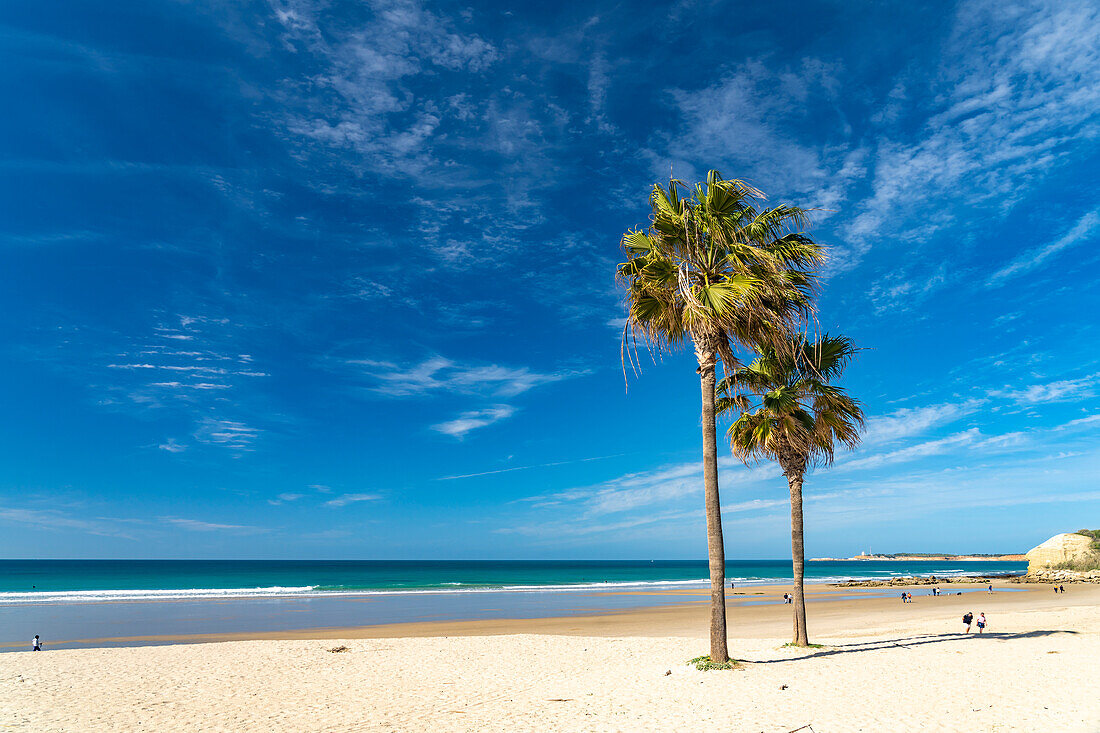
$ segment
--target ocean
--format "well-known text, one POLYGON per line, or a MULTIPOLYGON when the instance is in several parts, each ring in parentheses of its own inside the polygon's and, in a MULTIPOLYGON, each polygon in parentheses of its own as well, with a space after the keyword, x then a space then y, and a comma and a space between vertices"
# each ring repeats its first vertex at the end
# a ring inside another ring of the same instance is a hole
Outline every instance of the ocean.
MULTIPOLYGON (((363 626, 404 622, 507 618, 534 618, 612 611, 632 607, 684 603, 684 596, 628 592, 708 586, 706 561, 327 561, 129 560, 1 560, 0 565, 0 650, 23 649, 34 634, 41 634, 48 648, 162 643, 202 634, 233 634, 363 626)), ((807 582, 814 583, 907 576, 947 577, 1023 573, 1027 563, 987 561, 808 561, 807 582)), ((790 560, 729 561, 726 580, 739 588, 790 581, 790 560)))
MULTIPOLYGON (((0 560, 0 604, 34 603, 39 604, 111 600, 197 599, 201 598, 318 596, 337 594, 390 594, 423 592, 534 591, 576 590, 634 586, 705 587, 709 573, 706 561, 398 561, 178 560, 0 560)), ((1027 563, 987 561, 812 561, 807 564, 807 582, 833 582, 846 579, 870 579, 912 575, 941 577, 1025 572, 1027 563)), ((791 579, 790 560, 749 560, 727 562, 726 579, 736 584, 762 584, 791 579)))

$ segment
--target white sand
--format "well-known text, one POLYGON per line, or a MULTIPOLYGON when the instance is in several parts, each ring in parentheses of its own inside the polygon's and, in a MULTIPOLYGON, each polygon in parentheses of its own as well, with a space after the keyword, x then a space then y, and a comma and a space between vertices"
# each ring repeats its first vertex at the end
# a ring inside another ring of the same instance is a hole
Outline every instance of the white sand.
POLYGON ((685 660, 706 651, 700 628, 700 638, 622 638, 520 634, 485 637, 412 638, 287 641, 265 640, 151 647, 0 653, 0 730, 65 731, 666 731, 702 730, 788 732, 810 724, 814 733, 849 731, 1100 731, 1100 608, 1091 605, 996 613, 984 637, 955 635, 962 624, 945 622, 942 611, 929 604, 905 623, 866 629, 858 636, 833 634, 818 638, 828 649, 802 651, 780 648, 785 639, 731 639, 731 652, 750 663, 737 672, 700 672, 685 665, 685 660), (325 651, 341 642, 352 649, 346 654, 325 651))

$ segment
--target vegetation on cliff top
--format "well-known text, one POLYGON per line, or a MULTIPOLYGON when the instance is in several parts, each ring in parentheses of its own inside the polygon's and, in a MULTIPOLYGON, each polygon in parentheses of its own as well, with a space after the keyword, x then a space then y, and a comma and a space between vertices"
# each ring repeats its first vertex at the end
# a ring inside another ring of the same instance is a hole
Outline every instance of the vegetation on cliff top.
POLYGON ((1100 551, 1100 530, 1079 529, 1076 533, 1084 536, 1089 537, 1093 540, 1092 546, 1094 550, 1100 551))

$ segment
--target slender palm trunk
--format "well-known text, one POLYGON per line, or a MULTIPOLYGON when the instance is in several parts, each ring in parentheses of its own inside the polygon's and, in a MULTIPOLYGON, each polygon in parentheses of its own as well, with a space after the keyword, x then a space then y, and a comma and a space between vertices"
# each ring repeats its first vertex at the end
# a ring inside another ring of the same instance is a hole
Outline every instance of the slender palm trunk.
POLYGON ((727 644, 724 576, 725 562, 718 480, 716 427, 715 418, 716 352, 714 347, 704 342, 696 341, 695 348, 701 387, 702 411, 703 463, 709 566, 711 587, 710 657, 713 662, 725 662, 729 660, 727 644))
POLYGON ((804 592, 804 567, 805 563, 804 544, 804 530, 802 498, 803 473, 799 471, 790 471, 788 475, 791 511, 791 535, 794 590, 794 633, 793 644, 797 646, 805 646, 809 645, 804 592))

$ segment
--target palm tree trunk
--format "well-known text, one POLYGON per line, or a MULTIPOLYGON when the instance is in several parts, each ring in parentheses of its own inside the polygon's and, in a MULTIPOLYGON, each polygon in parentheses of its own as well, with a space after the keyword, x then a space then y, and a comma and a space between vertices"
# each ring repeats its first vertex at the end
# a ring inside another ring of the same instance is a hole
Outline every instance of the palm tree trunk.
POLYGON ((710 657, 713 662, 725 662, 729 660, 727 644, 724 576, 725 566, 724 549, 718 481, 717 448, 715 415, 716 349, 705 341, 697 340, 695 345, 701 389, 702 410, 703 468, 708 546, 709 570, 711 585, 710 657))
POLYGON ((804 592, 804 568, 805 564, 804 541, 803 503, 802 498, 803 472, 793 471, 788 474, 791 511, 791 529, 792 563, 794 586, 794 633, 793 644, 797 646, 805 646, 809 645, 804 592))

